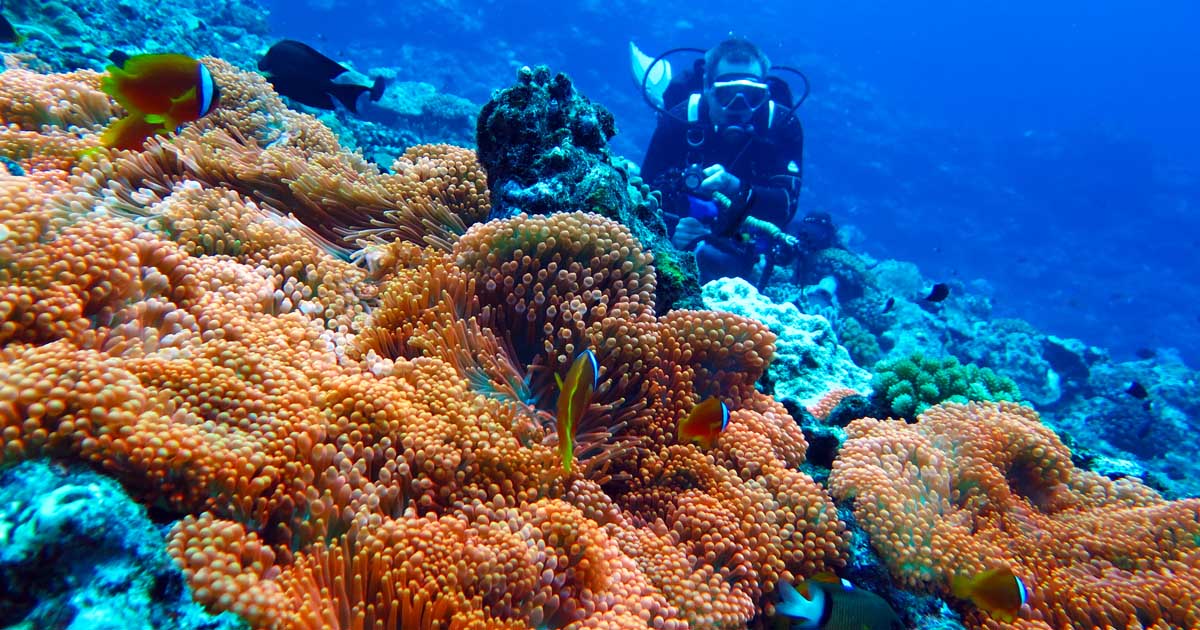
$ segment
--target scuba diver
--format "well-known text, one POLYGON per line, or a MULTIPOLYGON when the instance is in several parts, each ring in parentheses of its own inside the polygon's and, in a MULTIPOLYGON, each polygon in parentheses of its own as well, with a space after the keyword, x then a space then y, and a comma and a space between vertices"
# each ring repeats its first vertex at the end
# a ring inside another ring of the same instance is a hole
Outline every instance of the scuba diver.
MULTIPOLYGON (((768 258, 758 285, 764 287, 775 264, 788 265, 800 254, 836 245, 836 232, 827 214, 813 213, 800 224, 799 238, 785 231, 795 215, 801 186, 804 133, 795 111, 809 92, 806 78, 804 94, 793 104, 790 86, 784 79, 769 74, 773 69, 766 55, 751 41, 731 37, 709 50, 676 49, 652 59, 630 44, 634 71, 646 99, 660 114, 641 169, 642 179, 663 193, 664 218, 676 247, 696 252, 702 283, 723 276, 750 277, 761 254, 768 258), (705 53, 688 72, 674 78, 665 56, 681 51, 705 53)), ((802 74, 789 68, 776 67, 781 70, 802 74)))

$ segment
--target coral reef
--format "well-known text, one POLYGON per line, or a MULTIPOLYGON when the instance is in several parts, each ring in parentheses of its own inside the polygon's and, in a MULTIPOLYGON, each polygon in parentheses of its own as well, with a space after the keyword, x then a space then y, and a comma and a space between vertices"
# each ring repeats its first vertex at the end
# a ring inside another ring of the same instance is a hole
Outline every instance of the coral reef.
POLYGON ((846 350, 841 346, 828 321, 821 316, 801 314, 793 304, 776 304, 760 294, 752 285, 740 278, 723 278, 705 284, 702 296, 706 307, 738 314, 764 323, 777 337, 775 359, 767 370, 767 377, 772 385, 773 394, 782 400, 794 400, 804 406, 814 405, 831 390, 848 389, 861 393, 869 391, 870 374, 853 363, 846 350))
POLYGON ((265 50, 268 27, 266 14, 258 3, 247 0, 223 0, 200 5, 186 0, 161 0, 152 4, 129 0, 71 0, 31 0, 4 4, 6 15, 26 39, 18 48, 21 54, 44 70, 102 69, 108 62, 108 55, 116 49, 129 54, 142 53, 177 52, 199 56, 218 54, 239 67, 254 68, 259 51, 265 50), (131 42, 138 42, 141 47, 131 48, 131 42))
POLYGON ((1087 368, 1078 357, 1061 345, 1053 345, 1025 321, 1010 319, 998 319, 986 322, 977 321, 970 325, 971 336, 954 347, 966 361, 988 367, 1004 374, 1011 374, 1026 399, 1041 407, 1048 407, 1062 399, 1064 388, 1078 387, 1080 375, 1086 383, 1087 368), (1063 357, 1055 362, 1062 365, 1074 358, 1075 370, 1067 369, 1067 383, 1050 359, 1063 357), (1052 354, 1043 352, 1046 347, 1058 350, 1052 354), (1076 378, 1072 379, 1070 374, 1073 370, 1076 378))
MULTIPOLYGON (((989 368, 997 378, 1012 379, 1023 398, 1036 406, 1045 422, 1059 432, 1075 452, 1078 463, 1112 476, 1135 475, 1168 497, 1200 496, 1200 464, 1192 455, 1187 437, 1200 429, 1194 419, 1200 416, 1200 398, 1194 394, 1200 377, 1169 350, 1153 351, 1138 361, 1116 362, 1107 351, 1074 339, 1045 334, 1021 319, 993 318, 987 287, 978 283, 956 284, 948 300, 932 305, 920 299, 930 282, 914 264, 891 260, 875 261, 865 254, 842 250, 825 261, 821 273, 840 273, 840 282, 811 271, 803 281, 817 282, 804 288, 785 282, 773 282, 763 292, 779 304, 793 301, 805 312, 821 314, 833 323, 839 339, 859 366, 871 367, 879 360, 902 363, 915 354, 958 357, 981 368, 989 368), (839 298, 846 282, 859 283, 860 297, 839 298), (1139 400, 1127 391, 1135 381, 1146 387, 1149 397, 1139 400), (850 255, 862 260, 851 263, 850 255)), ((882 409, 858 403, 820 423, 803 424, 810 442, 827 437, 837 441, 845 438, 830 427, 864 415, 914 415, 918 411, 905 395, 903 409, 891 410, 889 398, 877 388, 874 400, 882 409)), ((942 398, 930 392, 929 405, 942 398)))
POLYGON ((1197 375, 1177 358, 1165 353, 1152 359, 1119 363, 1105 360, 1089 364, 1086 378, 1081 387, 1054 407, 1055 426, 1070 437, 1096 469, 1103 461, 1113 475, 1135 474, 1170 496, 1200 496, 1200 466, 1191 447, 1197 427, 1196 418, 1200 417, 1200 399, 1196 392, 1197 375), (1139 399, 1127 391, 1135 381, 1147 389, 1147 398, 1139 399))
POLYGON ((915 424, 869 419, 856 420, 847 427, 850 436, 834 464, 829 486, 837 496, 853 499, 855 515, 894 574, 910 587, 946 594, 951 578, 1006 564, 1027 583, 1030 595, 1028 608, 1014 624, 999 623, 960 601, 969 628, 1182 628, 1200 625, 1200 499, 1169 502, 1132 478, 1114 481, 1073 466, 1070 452, 1031 409, 1011 403, 973 403, 969 405, 945 404, 928 409, 915 424))
POLYGON ((167 553, 161 534, 147 517, 144 508, 131 500, 112 479, 86 470, 65 470, 40 461, 27 461, 0 472, 0 622, 4 627, 150 630, 165 627, 202 630, 232 630, 246 626, 232 614, 209 615, 193 601, 183 575, 167 553))
MULTIPOLYGON (((1148 361, 1116 363, 1100 350, 991 316, 991 303, 956 281, 950 299, 933 305, 920 299, 928 283, 915 267, 831 249, 802 274, 799 304, 828 316, 803 315, 735 283, 710 284, 710 310, 679 310, 690 277, 655 229, 656 199, 608 149, 603 112, 546 70, 528 71, 480 117, 482 158, 460 147, 425 144, 405 149, 382 135, 359 145, 392 164, 388 173, 348 150, 319 119, 289 111, 261 78, 206 58, 226 98, 214 114, 130 153, 99 149, 96 136, 120 111, 99 90, 93 70, 46 76, 17 68, 0 75, 0 158, 0 466, 37 458, 89 464, 172 525, 166 548, 202 606, 257 628, 765 628, 778 582, 832 569, 876 591, 891 589, 885 570, 907 590, 886 593, 892 603, 909 602, 908 621, 955 617, 938 603, 953 576, 1005 562, 1026 579, 1034 595, 1018 623, 1002 624, 951 598, 969 628, 1190 627, 1197 625, 1197 501, 1169 502, 1130 476, 1157 477, 1177 495, 1194 487, 1196 463, 1186 451, 1196 415, 1195 374, 1165 353, 1148 361), (951 363, 886 402, 909 396, 916 424, 858 418, 883 415, 864 396, 867 375, 849 359, 905 359, 915 349, 967 357, 1028 389, 1049 423, 1015 404, 922 407, 954 394, 994 396, 1010 382, 973 394, 977 378, 951 363), (555 455, 555 382, 584 347, 597 353, 600 382, 574 436, 578 461, 568 474, 555 455), (697 402, 717 395, 732 408, 730 425, 710 451, 675 443, 675 427, 697 402), (824 465, 836 494, 854 507, 854 519, 842 518, 823 485, 824 465), (1143 400, 1127 392, 1135 379, 1149 392, 1143 400), (834 328, 855 350, 837 346, 834 328)), ((177 578, 149 596, 175 604, 187 594, 177 578)), ((27 488, 32 502, 64 497, 47 482, 27 488)), ((22 568, 10 584, 20 590, 42 578, 22 568)), ((161 549, 133 562, 163 568, 161 549)), ((108 537, 96 546, 115 553, 125 544, 108 537)), ((414 102, 438 98, 414 86, 414 102)))
POLYGON ((552 75, 546 66, 519 69, 515 86, 496 92, 478 117, 476 141, 480 162, 488 174, 488 183, 492 192, 493 216, 507 216, 520 212, 539 214, 576 210, 593 211, 626 225, 638 240, 655 254, 658 268, 660 314, 671 308, 697 308, 692 296, 698 295, 697 271, 692 254, 676 250, 667 237, 657 198, 637 177, 633 177, 626 163, 613 157, 607 148, 608 140, 617 132, 612 114, 577 91, 566 74, 552 75))
POLYGON ((882 358, 882 350, 877 339, 854 317, 841 318, 837 333, 839 339, 857 365, 873 365, 882 358))
POLYGON ((931 407, 943 402, 965 403, 969 401, 1021 401, 1021 393, 1011 379, 996 375, 992 370, 969 364, 962 364, 953 356, 937 359, 915 354, 904 358, 884 360, 876 364, 871 385, 877 404, 886 412, 901 418, 913 419, 931 407))
POLYGON ((312 117, 288 111, 261 78, 206 58, 226 97, 222 109, 174 134, 149 140, 143 152, 97 149, 97 133, 117 114, 96 91, 96 74, 0 73, 0 106, 0 113, 50 110, 71 89, 96 107, 59 113, 60 124, 14 122, 8 129, 23 176, 0 175, 0 450, 5 466, 36 457, 86 463, 116 479, 140 502, 176 519, 168 549, 207 609, 235 612, 255 628, 351 628, 382 624, 416 628, 743 628, 770 605, 776 583, 844 566, 848 535, 826 490, 798 469, 808 444, 783 405, 754 388, 775 353, 776 336, 754 320, 727 313, 681 310, 658 316, 657 269, 630 229, 598 214, 575 211, 483 221, 489 203, 476 166, 454 147, 419 147, 394 174, 380 173, 339 147, 332 133, 312 117), (584 347, 599 357, 599 385, 574 437, 553 433, 554 381, 584 347), (710 394, 728 401, 733 417, 712 450, 675 443, 675 425, 710 394), (577 465, 565 472, 553 449, 560 439, 576 439, 577 465))
POLYGON ((323 111, 289 101, 298 110, 311 113, 333 130, 344 148, 358 150, 368 160, 384 168, 393 164, 411 145, 446 144, 469 148, 475 143, 475 125, 480 106, 458 96, 438 92, 429 83, 397 80, 401 76, 395 68, 383 67, 370 69, 370 77, 352 70, 346 75, 358 78, 348 79, 368 86, 376 76, 390 80, 380 101, 360 103, 358 113, 352 113, 345 110, 323 111))

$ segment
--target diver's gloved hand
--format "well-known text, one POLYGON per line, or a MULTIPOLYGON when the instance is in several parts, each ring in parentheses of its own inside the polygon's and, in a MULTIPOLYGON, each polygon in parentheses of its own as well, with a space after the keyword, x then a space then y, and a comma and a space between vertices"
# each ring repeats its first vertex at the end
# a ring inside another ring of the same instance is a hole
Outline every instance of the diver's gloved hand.
POLYGON ((714 164, 707 167, 702 171, 706 177, 701 183, 699 191, 709 194, 719 192, 732 199, 740 193, 741 183, 739 178, 725 170, 722 164, 714 164))
POLYGON ((719 213, 719 209, 716 203, 710 199, 704 199, 696 197, 692 195, 687 195, 688 207, 688 216, 705 223, 709 223, 716 219, 719 213))
POLYGON ((696 241, 700 240, 710 235, 708 228, 696 218, 686 217, 679 221, 672 237, 672 242, 678 249, 687 249, 694 246, 696 241))

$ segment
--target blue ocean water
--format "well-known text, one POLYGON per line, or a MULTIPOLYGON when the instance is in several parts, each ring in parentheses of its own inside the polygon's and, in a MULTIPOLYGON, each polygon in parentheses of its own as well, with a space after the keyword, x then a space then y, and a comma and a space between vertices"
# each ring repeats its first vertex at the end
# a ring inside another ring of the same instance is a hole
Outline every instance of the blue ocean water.
POLYGON ((1194 37, 1200 4, 1178 1, 951 3, 856 0, 839 3, 766 2, 746 7, 711 0, 646 2, 567 2, 458 0, 430 3, 268 0, 275 34, 305 40, 363 69, 397 67, 400 80, 420 80, 481 103, 522 65, 545 63, 572 76, 582 91, 615 112, 620 131, 613 149, 639 162, 655 121, 630 78, 627 44, 632 39, 650 53, 679 46, 707 48, 732 31, 760 43, 774 62, 800 67, 812 80, 813 94, 802 110, 807 133, 804 211, 822 209, 861 234, 853 246, 877 257, 913 261, 930 277, 961 281, 991 294, 998 316, 1020 317, 1055 335, 1077 337, 1129 359, 1138 349, 1177 348, 1189 365, 1200 366, 1200 269, 1194 261, 1200 245, 1200 121, 1193 114, 1200 92, 1200 39, 1194 37))

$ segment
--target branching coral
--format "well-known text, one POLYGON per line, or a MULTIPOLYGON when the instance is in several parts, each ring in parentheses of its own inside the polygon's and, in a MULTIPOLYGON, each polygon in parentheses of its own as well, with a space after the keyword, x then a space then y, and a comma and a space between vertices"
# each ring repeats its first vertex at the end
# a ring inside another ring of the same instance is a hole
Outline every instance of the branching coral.
MULTIPOLYGON (((262 79, 206 59, 228 97, 225 107, 178 133, 150 140, 142 152, 100 150, 69 164, 39 157, 56 155, 55 142, 29 141, 31 172, 0 178, 3 266, 0 270, 0 441, 3 463, 39 456, 88 462, 115 477, 137 498, 179 518, 170 549, 207 607, 236 612, 257 628, 358 627, 380 623, 406 628, 741 628, 759 611, 778 581, 841 566, 848 541, 828 495, 796 466, 804 459, 805 439, 784 409, 752 386, 773 352, 770 333, 746 318, 701 312, 656 316, 653 261, 623 226, 593 214, 573 213, 481 223, 488 206, 481 173, 465 151, 442 147, 417 148, 384 175, 338 147, 322 124, 284 109, 262 79), (552 378, 587 346, 601 359, 601 383, 579 428, 579 465, 566 474, 554 453, 552 378), (710 452, 675 443, 674 426, 705 395, 723 396, 735 409, 730 427, 710 452), (331 253, 326 242, 361 226, 367 238, 398 239, 363 252, 374 275, 331 253)), ((78 132, 84 146, 100 131, 97 125, 78 132)), ((87 76, 58 78, 91 90, 87 76)), ((20 131, 57 137, 62 127, 20 131)))
MULTIPOLYGON (((1200 499, 1168 502, 1130 478, 1116 481, 1073 467, 1068 450, 1030 409, 1010 403, 937 406, 926 411, 915 424, 869 419, 854 420, 847 428, 850 437, 834 464, 830 485, 837 496, 853 498, 856 515, 896 576, 911 586, 946 593, 953 575, 968 575, 1005 563, 1024 579, 1031 592, 1029 612, 1017 627, 1113 628, 1118 627, 1170 628, 1195 627, 1200 619, 1200 499)), ((972 627, 1001 626, 974 609, 966 617, 972 627)))

